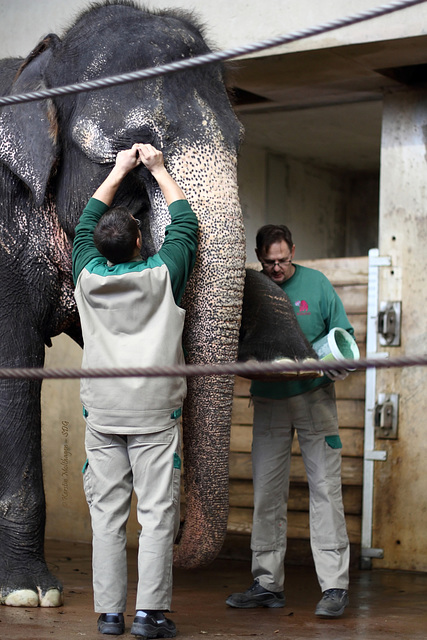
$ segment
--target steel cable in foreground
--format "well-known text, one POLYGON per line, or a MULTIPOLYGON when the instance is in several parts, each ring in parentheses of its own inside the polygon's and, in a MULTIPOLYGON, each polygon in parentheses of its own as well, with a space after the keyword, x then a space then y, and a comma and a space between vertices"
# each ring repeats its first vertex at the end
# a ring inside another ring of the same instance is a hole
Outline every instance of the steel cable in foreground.
POLYGON ((425 3, 427 0, 396 0, 387 4, 363 11, 313 27, 304 29, 258 42, 234 48, 193 57, 142 70, 59 87, 8 96, 0 98, 0 106, 22 103, 45 99, 56 96, 62 96, 124 84, 144 79, 165 75, 172 72, 177 72, 211 63, 224 61, 270 48, 290 43, 363 22, 399 11, 416 5, 425 3))
POLYGON ((270 362, 258 362, 254 361, 192 365, 182 365, 171 367, 121 368, 71 369, 25 368, 0 368, 0 379, 28 379, 32 380, 53 379, 103 378, 138 377, 167 377, 184 376, 189 377, 237 375, 245 377, 273 374, 301 374, 313 372, 326 372, 332 369, 340 371, 345 370, 353 371, 374 368, 378 369, 389 368, 401 368, 427 365, 427 355, 417 356, 405 356, 390 358, 378 355, 374 357, 356 360, 351 359, 345 360, 324 362, 310 359, 302 362, 295 362, 288 359, 270 362))

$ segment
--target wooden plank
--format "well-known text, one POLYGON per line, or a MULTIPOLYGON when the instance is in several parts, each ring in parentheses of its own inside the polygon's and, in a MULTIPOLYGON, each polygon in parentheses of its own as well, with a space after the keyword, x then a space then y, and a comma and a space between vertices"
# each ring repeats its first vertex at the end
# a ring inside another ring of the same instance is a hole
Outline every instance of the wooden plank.
POLYGON ((231 428, 230 441, 230 451, 235 452, 243 452, 250 453, 252 444, 252 433, 253 435, 252 425, 236 425, 232 424, 231 428))
MULTIPOLYGON (((231 507, 238 507, 253 508, 253 486, 251 480, 230 480, 229 491, 229 502, 231 507)), ((307 484, 294 483, 290 483, 290 487, 288 505, 288 509, 294 511, 309 511, 309 490, 307 484)), ((362 487, 353 485, 343 485, 343 500, 345 512, 349 514, 360 515, 362 508, 362 487)))
POLYGON ((337 399, 353 399, 364 400, 365 396, 365 371, 361 370, 352 372, 345 380, 336 381, 335 386, 336 395, 337 399))
POLYGON ((365 358, 366 356, 366 342, 359 343, 358 341, 359 352, 360 350, 360 356, 361 358, 365 358))
POLYGON ((347 285, 343 286, 342 285, 334 287, 343 304, 347 314, 366 314, 367 304, 367 285, 347 285))
POLYGON ((369 260, 368 256, 362 256, 360 257, 330 258, 311 260, 305 260, 297 261, 298 264, 319 270, 330 280, 334 287, 341 285, 358 284, 367 284, 369 271, 369 260))
MULTIPOLYGON (((231 507, 229 513, 227 531, 229 532, 250 534, 252 530, 252 509, 241 508, 235 508, 231 507)), ((310 535, 309 528, 309 515, 305 512, 288 511, 288 521, 287 534, 289 538, 309 539, 310 535)), ((349 514, 345 516, 349 539, 351 543, 360 543, 361 533, 360 534, 361 524, 361 520, 360 516, 349 514)))
POLYGON ((251 381, 248 379, 239 376, 235 376, 234 395, 236 397, 249 397, 250 393, 250 389, 251 381))
MULTIPOLYGON (((340 426, 359 427, 364 427, 364 400, 360 399, 345 399, 337 398, 337 411, 340 426)), ((249 406, 249 402, 248 398, 233 398, 232 416, 231 421, 233 425, 253 425, 253 405, 249 406)))
POLYGON ((253 508, 253 488, 252 479, 248 480, 234 480, 230 479, 229 486, 229 503, 231 507, 238 507, 253 508))
POLYGON ((233 402, 232 409, 231 424, 252 425, 253 423, 253 407, 251 404, 249 407, 249 398, 238 398, 234 397, 233 402))
POLYGON ((357 427, 364 428, 364 416, 365 404, 364 400, 354 399, 337 399, 337 406, 338 420, 340 427, 357 427))
POLYGON ((366 309, 365 313, 361 314, 347 313, 349 321, 354 330, 354 333, 360 352, 362 347, 366 344, 366 333, 367 329, 366 324, 366 309))
MULTIPOLYGON (((252 472, 251 453, 230 452, 229 463, 229 477, 232 479, 244 479, 248 480, 252 478, 252 472)), ((363 477, 363 460, 355 457, 343 456, 342 461, 342 484, 361 485, 363 477)), ((291 461, 290 480, 293 482, 306 482, 306 475, 304 465, 301 456, 293 456, 291 461)))
MULTIPOLYGON (((319 270, 327 277, 334 286, 352 284, 367 284, 368 280, 369 262, 368 256, 363 256, 359 257, 333 258, 310 260, 296 260, 296 263, 305 266, 319 270)), ((256 262, 249 262, 246 266, 258 270, 262 269, 260 263, 256 262)))
MULTIPOLYGON (((340 435, 343 446, 343 455, 354 457, 363 457, 364 435, 363 429, 350 427, 340 429, 340 435)), ((245 425, 232 425, 231 429, 230 448, 230 452, 235 452, 250 453, 252 445, 252 437, 253 431, 251 426, 245 425)), ((292 452, 299 455, 300 451, 297 437, 295 437, 293 443, 292 452)))
POLYGON ((252 477, 252 470, 251 455, 248 453, 230 452, 229 461, 229 475, 230 479, 243 479, 250 480, 252 477))

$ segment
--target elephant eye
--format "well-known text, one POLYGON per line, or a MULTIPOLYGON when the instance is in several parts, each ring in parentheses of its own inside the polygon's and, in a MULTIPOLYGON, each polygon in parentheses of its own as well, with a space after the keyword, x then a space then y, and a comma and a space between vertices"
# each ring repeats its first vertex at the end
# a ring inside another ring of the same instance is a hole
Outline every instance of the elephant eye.
POLYGON ((82 150, 85 155, 91 160, 99 164, 103 164, 110 163, 115 161, 116 153, 111 142, 96 122, 92 119, 81 117, 75 120, 72 129, 72 137, 74 141, 82 150))
POLYGON ((151 144, 157 148, 161 148, 156 136, 151 129, 144 127, 142 128, 122 130, 114 135, 114 139, 112 142, 112 147, 117 154, 120 150, 129 149, 135 143, 151 144))

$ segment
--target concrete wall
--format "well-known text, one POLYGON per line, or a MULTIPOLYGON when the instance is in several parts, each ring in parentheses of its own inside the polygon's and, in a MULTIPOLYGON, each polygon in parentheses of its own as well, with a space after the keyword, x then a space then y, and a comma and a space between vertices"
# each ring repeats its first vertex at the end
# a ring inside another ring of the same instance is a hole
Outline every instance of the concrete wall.
POLYGON ((348 186, 346 202, 346 228, 345 251, 344 256, 358 256, 367 255, 370 248, 378 247, 378 239, 379 231, 378 227, 380 179, 379 172, 373 173, 354 173, 347 176, 348 186))
MULTIPOLYGON (((425 312, 427 300, 425 277, 426 268, 427 214, 427 161, 426 152, 427 92, 423 90, 388 95, 385 99, 381 163, 382 169, 380 203, 380 256, 391 256, 391 267, 382 267, 380 281, 380 301, 402 301, 402 326, 400 346, 379 349, 389 353, 390 357, 424 355, 427 351, 427 317, 425 312)), ((427 449, 426 426, 427 403, 425 367, 408 367, 397 369, 384 369, 377 372, 377 392, 399 394, 398 438, 394 440, 376 440, 376 448, 387 452, 387 461, 376 463, 374 527, 373 547, 384 549, 384 559, 375 561, 377 567, 427 571, 427 480, 426 467, 427 449)))
MULTIPOLYGON (((42 443, 43 465, 47 510, 46 537, 89 541, 91 538, 90 521, 83 490, 82 469, 86 458, 84 446, 84 422, 79 396, 80 380, 45 380, 42 386, 42 443)), ((53 339, 53 347, 46 350, 46 367, 55 369, 65 366, 69 368, 80 368, 82 351, 69 337, 63 335, 53 339)))
POLYGON ((312 259, 334 257, 367 255, 369 249, 376 246, 378 241, 378 210, 379 182, 377 173, 360 174, 337 171, 285 156, 269 153, 267 149, 245 144, 242 149, 238 169, 239 192, 243 212, 247 243, 247 258, 250 263, 255 259, 255 238, 258 228, 264 224, 286 224, 292 231, 297 250, 296 259, 312 259))
MULTIPOLYGON (((149 8, 179 7, 194 11, 207 26, 207 35, 220 49, 229 48, 310 27, 384 4, 381 0, 323 0, 319 2, 304 0, 297 2, 278 2, 274 0, 255 2, 248 0, 217 0, 213 3, 202 0, 152 0, 145 3, 149 8)), ((60 34, 70 23, 77 13, 88 6, 88 0, 0 0, 0 22, 1 28, 0 57, 26 55, 42 36, 51 31, 60 34)), ((275 53, 285 51, 296 51, 420 35, 424 34, 424 26, 427 22, 427 5, 422 4, 404 11, 404 20, 399 12, 385 17, 331 32, 325 35, 300 41, 282 48, 275 48, 275 53)))

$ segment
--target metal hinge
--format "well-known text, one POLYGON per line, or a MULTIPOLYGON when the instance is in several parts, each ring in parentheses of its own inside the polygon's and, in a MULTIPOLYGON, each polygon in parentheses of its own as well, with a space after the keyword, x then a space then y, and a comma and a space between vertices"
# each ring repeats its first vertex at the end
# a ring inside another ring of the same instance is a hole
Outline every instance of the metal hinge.
POLYGON ((379 393, 377 402, 375 406, 374 422, 375 426, 376 436, 378 438, 397 439, 397 437, 399 398, 399 394, 391 394, 379 393))
POLYGON ((401 301, 389 301, 380 303, 380 310, 378 313, 378 331, 380 344, 384 346, 400 346, 401 320, 401 301))

